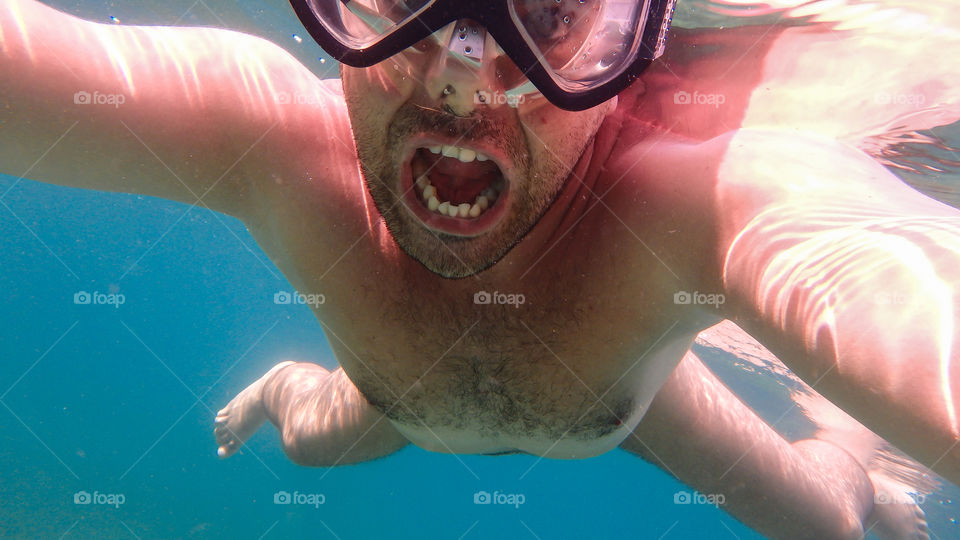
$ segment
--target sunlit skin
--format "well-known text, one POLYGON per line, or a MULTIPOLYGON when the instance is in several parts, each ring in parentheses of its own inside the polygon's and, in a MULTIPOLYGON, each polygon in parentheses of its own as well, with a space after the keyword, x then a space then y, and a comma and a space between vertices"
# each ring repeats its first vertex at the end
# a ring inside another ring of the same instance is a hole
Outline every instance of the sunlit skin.
POLYGON ((765 535, 855 538, 878 520, 896 536, 922 536, 923 518, 914 504, 873 508, 876 485, 852 457, 831 444, 811 440, 788 444, 718 382, 688 349, 697 333, 727 317, 753 335, 810 385, 872 430, 954 483, 960 482, 956 302, 952 296, 960 261, 960 213, 910 189, 863 151, 899 117, 911 130, 945 125, 958 119, 955 31, 931 40, 848 40, 848 34, 782 26, 676 31, 664 57, 614 101, 574 114, 533 97, 515 108, 478 105, 471 96, 495 83, 494 71, 469 71, 430 44, 369 69, 342 68, 341 80, 321 81, 276 46, 258 39, 221 30, 99 26, 60 14, 33 2, 14 0, 0 7, 0 74, 0 119, 0 172, 63 185, 152 195, 208 207, 240 218, 298 292, 324 294, 326 303, 313 307, 341 366, 334 373, 309 363, 281 363, 220 411, 216 433, 221 455, 230 456, 267 419, 279 427, 287 454, 298 463, 329 466, 383 457, 411 442, 431 451, 461 453, 523 452, 553 458, 586 458, 621 446, 655 462, 703 492, 728 493, 726 509, 765 535), (450 223, 425 223, 402 173, 414 146, 438 142, 482 149, 500 166, 509 186, 495 219, 480 234, 456 235, 450 223), (79 89, 126 96, 121 107, 77 105, 72 97, 79 89), (521 307, 474 304, 477 291, 524 294, 521 307), (680 290, 726 295, 720 307, 676 304, 680 290), (682 103, 677 91, 724 97, 719 106, 682 103), (876 93, 924 96, 925 108, 876 99, 876 93), (910 66, 907 80, 889 66, 910 66))

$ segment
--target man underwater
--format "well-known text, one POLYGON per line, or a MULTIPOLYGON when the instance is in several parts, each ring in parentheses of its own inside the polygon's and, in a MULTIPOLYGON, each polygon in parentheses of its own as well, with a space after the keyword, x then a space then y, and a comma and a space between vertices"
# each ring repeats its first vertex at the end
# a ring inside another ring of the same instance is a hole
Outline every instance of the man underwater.
POLYGON ((592 457, 620 446, 665 467, 701 492, 725 494, 727 510, 755 529, 773 537, 858 538, 870 527, 896 538, 925 538, 923 516, 915 505, 874 505, 878 489, 857 458, 832 443, 811 439, 788 443, 731 394, 688 349, 700 331, 729 318, 760 340, 798 375, 863 424, 954 483, 960 483, 958 436, 953 287, 960 267, 960 212, 911 190, 864 152, 813 132, 745 126, 778 68, 821 37, 786 26, 674 32, 664 52, 672 1, 567 0, 492 2, 292 1, 307 29, 341 64, 341 80, 321 81, 273 43, 222 30, 102 26, 69 17, 29 0, 13 0, 0 7, 0 73, 0 99, 7 103, 0 135, 0 166, 42 182, 151 195, 205 206, 239 218, 299 292, 326 296, 314 309, 341 366, 333 372, 313 364, 281 362, 230 402, 215 419, 218 453, 227 458, 268 419, 279 428, 288 457, 303 465, 332 466, 383 457, 409 444, 445 453, 526 453, 561 459, 592 457), (80 80, 83 86, 126 96, 124 107, 67 107, 80 80), (888 290, 913 299, 908 305, 879 305, 875 295, 888 290), (79 124, 35 166, 36 156, 63 132, 64 122, 79 124), (704 96, 724 97, 722 108, 689 107, 704 96), (701 303, 691 292, 725 301, 701 303))

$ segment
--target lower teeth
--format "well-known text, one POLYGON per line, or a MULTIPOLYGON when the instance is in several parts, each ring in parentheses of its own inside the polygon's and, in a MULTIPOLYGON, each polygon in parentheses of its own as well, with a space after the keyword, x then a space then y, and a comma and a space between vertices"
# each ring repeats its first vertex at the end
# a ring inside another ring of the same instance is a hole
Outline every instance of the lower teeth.
POLYGON ((456 204, 446 201, 439 201, 436 189, 429 181, 426 176, 421 176, 416 181, 415 185, 421 196, 422 200, 430 211, 445 216, 463 218, 477 218, 493 205, 499 196, 499 191, 492 187, 485 188, 475 199, 473 204, 466 203, 456 204))

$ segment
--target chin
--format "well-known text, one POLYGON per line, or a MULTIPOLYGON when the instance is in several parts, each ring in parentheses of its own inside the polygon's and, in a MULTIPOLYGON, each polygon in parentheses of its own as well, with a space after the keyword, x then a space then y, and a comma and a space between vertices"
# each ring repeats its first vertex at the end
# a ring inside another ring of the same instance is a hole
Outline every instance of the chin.
MULTIPOLYGON (((493 266, 509 253, 512 248, 525 236, 526 231, 511 232, 508 228, 496 227, 482 235, 469 237, 435 231, 429 228, 402 204, 397 204, 394 209, 383 215, 388 229, 401 250, 433 273, 447 279, 460 279, 476 275, 493 266)), ((507 217, 505 225, 513 221, 507 217)))

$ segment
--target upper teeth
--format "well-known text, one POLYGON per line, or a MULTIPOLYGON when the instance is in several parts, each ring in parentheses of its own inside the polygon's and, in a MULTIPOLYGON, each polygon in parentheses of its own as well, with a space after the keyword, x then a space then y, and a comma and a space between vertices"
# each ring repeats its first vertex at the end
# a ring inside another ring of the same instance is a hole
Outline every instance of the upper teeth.
POLYGON ((455 158, 463 162, 471 162, 475 160, 480 161, 485 161, 490 158, 484 154, 483 154, 470 149, 448 145, 438 145, 428 147, 429 151, 435 154, 441 154, 446 157, 455 158))

